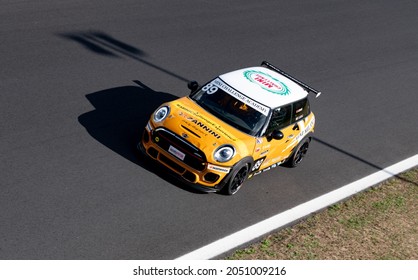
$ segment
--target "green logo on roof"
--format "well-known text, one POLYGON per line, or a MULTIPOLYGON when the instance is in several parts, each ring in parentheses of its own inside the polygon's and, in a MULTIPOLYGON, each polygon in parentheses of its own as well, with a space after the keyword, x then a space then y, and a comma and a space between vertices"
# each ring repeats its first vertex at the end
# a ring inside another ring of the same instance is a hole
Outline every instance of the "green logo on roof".
POLYGON ((258 85, 265 90, 266 90, 272 93, 282 95, 287 95, 291 93, 290 89, 283 83, 278 80, 270 75, 260 71, 250 70, 244 71, 244 75, 249 81, 258 85))

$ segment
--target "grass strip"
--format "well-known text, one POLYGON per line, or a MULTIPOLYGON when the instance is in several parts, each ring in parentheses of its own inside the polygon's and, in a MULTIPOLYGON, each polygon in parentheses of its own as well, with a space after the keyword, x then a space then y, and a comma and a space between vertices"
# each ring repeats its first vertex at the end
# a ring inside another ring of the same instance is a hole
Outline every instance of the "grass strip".
POLYGON ((306 260, 310 259, 329 260, 379 260, 383 259, 414 260, 418 259, 418 167, 403 173, 398 176, 375 186, 344 201, 329 207, 325 210, 309 217, 297 224, 269 235, 259 242, 253 244, 246 248, 238 250, 226 258, 236 260, 271 259, 306 260))

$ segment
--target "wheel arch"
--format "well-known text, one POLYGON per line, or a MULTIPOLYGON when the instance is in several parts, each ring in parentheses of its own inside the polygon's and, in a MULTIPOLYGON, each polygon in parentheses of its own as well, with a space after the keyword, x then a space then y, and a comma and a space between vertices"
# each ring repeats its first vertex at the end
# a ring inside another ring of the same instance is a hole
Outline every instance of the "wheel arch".
POLYGON ((252 156, 246 156, 232 166, 230 171, 224 179, 219 183, 218 188, 219 189, 221 190, 227 183, 231 178, 231 177, 235 170, 237 170, 241 168, 246 165, 249 165, 249 170, 251 170, 254 164, 254 160, 252 156))

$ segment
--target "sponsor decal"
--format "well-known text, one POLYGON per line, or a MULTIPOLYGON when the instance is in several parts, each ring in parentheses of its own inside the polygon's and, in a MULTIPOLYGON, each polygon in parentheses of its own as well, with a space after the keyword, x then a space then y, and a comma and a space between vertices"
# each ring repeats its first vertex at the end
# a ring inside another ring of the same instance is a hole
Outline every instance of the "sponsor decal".
POLYGON ((185 156, 185 154, 174 147, 170 145, 168 151, 175 156, 181 160, 184 160, 185 156))
POLYGON ((315 118, 313 117, 310 122, 306 127, 307 128, 301 129, 301 130, 300 134, 295 137, 297 138, 295 138, 297 142, 299 142, 313 127, 315 122, 315 118))
POLYGON ((224 173, 229 173, 230 169, 231 168, 228 168, 217 166, 210 164, 209 163, 207 168, 210 170, 216 171, 224 173))
POLYGON ((259 170, 251 174, 250 174, 249 178, 254 177, 252 176, 256 176, 262 173, 266 172, 275 168, 282 164, 285 161, 281 161, 283 162, 275 163, 261 170, 259 170))
POLYGON ((220 139, 220 135, 215 132, 210 128, 203 123, 195 119, 190 118, 189 121, 190 121, 196 125, 196 126, 201 128, 201 129, 205 131, 211 135, 213 135, 216 139, 220 139))
POLYGON ((223 130, 221 126, 216 124, 199 113, 200 112, 195 112, 185 107, 180 104, 176 104, 177 107, 191 114, 191 115, 186 114, 186 113, 180 111, 178 116, 182 116, 187 122, 185 123, 189 125, 193 124, 193 128, 198 131, 203 132, 201 131, 206 132, 211 135, 215 137, 216 139, 220 139, 222 137, 218 134, 221 133, 226 137, 233 141, 235 141, 235 139, 224 130, 223 130))
POLYGON ((291 92, 289 88, 285 84, 281 82, 277 79, 264 72, 252 70, 248 70, 243 73, 244 75, 249 81, 258 85, 263 89, 272 93, 282 95, 282 96, 289 95, 291 92))
POLYGON ((260 155, 261 156, 266 154, 270 151, 268 150, 263 151, 260 155))
POLYGON ((220 88, 225 92, 236 98, 242 102, 256 110, 266 116, 268 115, 270 109, 266 106, 265 106, 246 96, 232 88, 228 85, 224 83, 221 79, 218 78, 210 83, 220 88))

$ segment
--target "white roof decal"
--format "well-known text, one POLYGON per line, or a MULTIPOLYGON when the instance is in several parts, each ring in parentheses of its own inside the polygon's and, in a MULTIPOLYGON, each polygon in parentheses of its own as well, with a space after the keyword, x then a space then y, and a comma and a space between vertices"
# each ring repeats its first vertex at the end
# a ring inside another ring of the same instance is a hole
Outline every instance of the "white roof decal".
POLYGON ((304 98, 309 94, 306 90, 296 83, 282 75, 265 67, 251 67, 230 72, 219 76, 224 82, 226 84, 233 88, 244 95, 260 104, 264 104, 271 108, 276 108, 296 101, 304 98))
POLYGON ((243 72, 244 77, 248 79, 249 81, 257 84, 263 89, 275 94, 286 95, 290 94, 290 91, 288 87, 277 79, 264 72, 260 71, 252 70, 248 70, 243 72))

